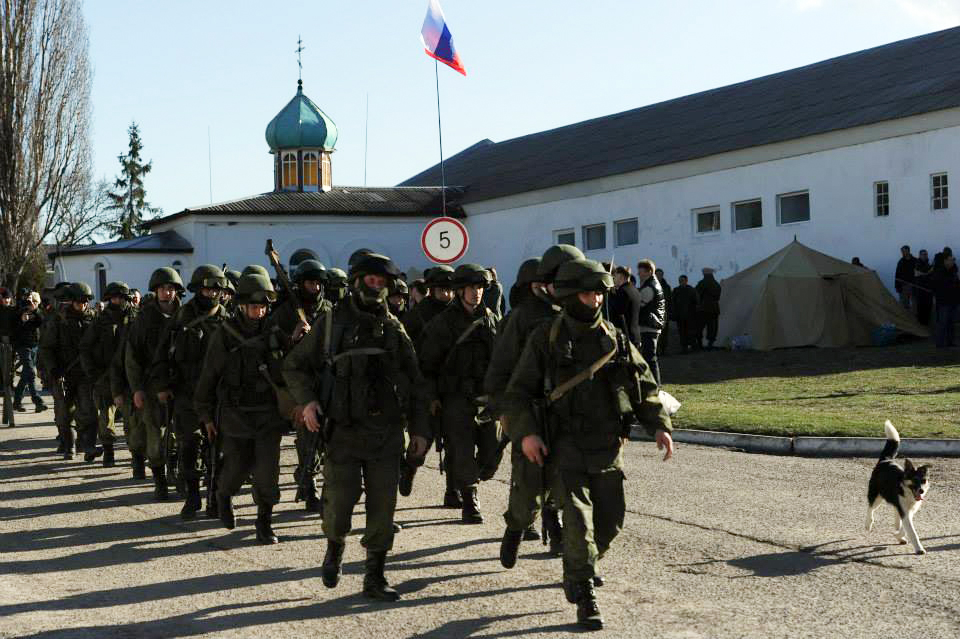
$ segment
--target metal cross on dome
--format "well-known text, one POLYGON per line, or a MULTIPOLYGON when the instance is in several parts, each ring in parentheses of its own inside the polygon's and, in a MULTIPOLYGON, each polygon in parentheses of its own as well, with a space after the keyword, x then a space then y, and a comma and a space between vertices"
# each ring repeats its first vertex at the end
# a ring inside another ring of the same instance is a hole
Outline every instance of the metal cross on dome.
POLYGON ((299 34, 298 36, 298 47, 296 51, 298 58, 298 80, 302 81, 302 58, 301 53, 305 48, 302 44, 302 40, 299 34))

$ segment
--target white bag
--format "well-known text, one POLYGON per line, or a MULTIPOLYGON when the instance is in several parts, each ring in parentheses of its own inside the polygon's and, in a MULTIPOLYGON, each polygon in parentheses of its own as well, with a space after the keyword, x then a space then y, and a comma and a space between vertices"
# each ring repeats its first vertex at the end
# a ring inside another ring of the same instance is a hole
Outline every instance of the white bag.
POLYGON ((668 415, 668 416, 672 417, 677 413, 681 406, 681 403, 669 393, 663 390, 658 391, 660 401, 668 415))

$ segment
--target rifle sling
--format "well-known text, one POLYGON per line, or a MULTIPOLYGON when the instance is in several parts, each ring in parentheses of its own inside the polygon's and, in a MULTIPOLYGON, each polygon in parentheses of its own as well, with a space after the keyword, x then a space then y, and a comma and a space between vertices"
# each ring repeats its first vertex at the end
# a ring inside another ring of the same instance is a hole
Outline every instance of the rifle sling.
MULTIPOLYGON (((617 354, 617 346, 615 338, 614 340, 614 347, 610 352, 606 353, 590 365, 587 369, 583 370, 560 385, 552 390, 547 397, 547 401, 548 405, 557 402, 568 392, 581 383, 591 378, 607 363, 617 354)), ((550 335, 550 339, 551 351, 558 334, 560 325, 562 321, 562 317, 558 317, 551 328, 550 335)), ((608 328, 601 319, 600 327, 604 334, 611 338, 608 328)))
POLYGON ((475 320, 462 332, 453 345, 447 355, 444 366, 445 367, 449 366, 451 358, 456 348, 460 345, 490 316, 491 312, 488 308, 484 307, 485 312, 483 316, 475 320))

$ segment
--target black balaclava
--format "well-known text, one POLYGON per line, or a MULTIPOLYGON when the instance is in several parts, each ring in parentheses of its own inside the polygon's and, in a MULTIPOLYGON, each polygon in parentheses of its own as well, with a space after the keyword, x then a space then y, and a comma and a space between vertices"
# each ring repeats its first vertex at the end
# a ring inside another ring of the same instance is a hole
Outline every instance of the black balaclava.
POLYGON ((592 324, 598 320, 602 311, 602 304, 594 309, 582 303, 579 299, 577 295, 572 295, 562 299, 562 306, 565 312, 572 318, 580 322, 587 324, 592 324))
POLYGON ((215 298, 208 297, 199 292, 195 295, 196 305, 201 311, 208 312, 214 308, 218 304, 218 300, 215 298))

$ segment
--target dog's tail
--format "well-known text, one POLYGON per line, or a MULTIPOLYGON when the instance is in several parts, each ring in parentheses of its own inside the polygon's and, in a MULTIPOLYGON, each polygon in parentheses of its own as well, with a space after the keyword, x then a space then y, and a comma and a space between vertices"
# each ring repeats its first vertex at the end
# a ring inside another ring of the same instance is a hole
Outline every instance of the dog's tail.
POLYGON ((880 456, 880 460, 890 459, 895 458, 898 452, 900 444, 900 437, 898 432, 893 425, 888 419, 884 425, 887 440, 880 456))

